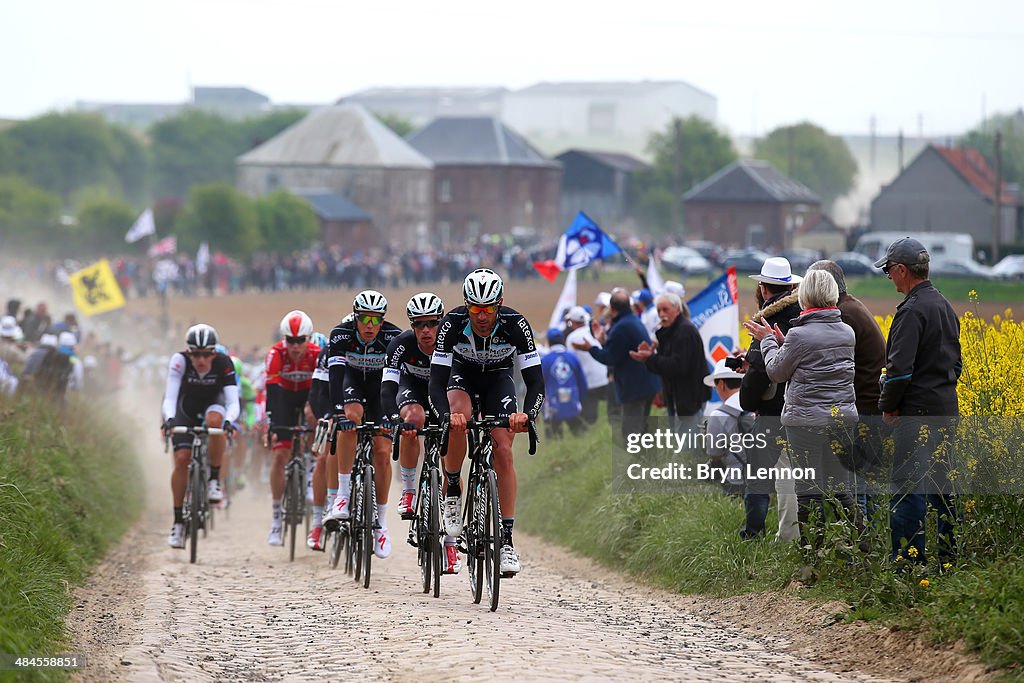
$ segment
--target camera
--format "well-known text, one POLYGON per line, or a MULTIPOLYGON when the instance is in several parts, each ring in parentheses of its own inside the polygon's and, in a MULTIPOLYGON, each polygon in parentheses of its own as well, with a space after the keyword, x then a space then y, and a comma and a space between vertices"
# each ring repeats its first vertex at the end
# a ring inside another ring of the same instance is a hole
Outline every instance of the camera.
POLYGON ((736 357, 726 357, 724 361, 724 365, 728 368, 734 371, 739 371, 742 367, 744 362, 742 358, 736 357))

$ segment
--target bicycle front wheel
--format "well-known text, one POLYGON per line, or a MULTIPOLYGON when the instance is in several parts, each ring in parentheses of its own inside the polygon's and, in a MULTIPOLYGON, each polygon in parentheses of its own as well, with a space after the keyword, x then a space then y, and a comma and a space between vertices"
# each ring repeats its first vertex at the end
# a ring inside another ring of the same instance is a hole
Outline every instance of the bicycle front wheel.
POLYGON ((417 494, 417 508, 414 526, 418 560, 421 572, 422 593, 428 593, 431 589, 433 564, 431 560, 429 545, 430 534, 429 527, 430 505, 430 482, 426 468, 421 473, 419 488, 417 494))
POLYGON ((441 515, 440 506, 440 482, 439 471, 433 467, 430 471, 429 484, 429 500, 427 540, 427 559, 432 566, 433 580, 433 597, 438 598, 440 593, 440 579, 442 571, 442 562, 444 550, 440 519, 441 515))
MULTIPOLYGON (((362 577, 364 536, 362 532, 363 524, 363 482, 362 477, 353 475, 350 502, 350 516, 348 521, 350 538, 349 543, 351 550, 351 574, 357 583, 362 577)), ((347 564, 346 569, 350 568, 347 564)))
POLYGON ((470 587, 474 603, 480 603, 483 592, 484 566, 483 539, 484 530, 480 505, 482 493, 480 483, 474 480, 470 482, 469 491, 466 502, 464 527, 467 553, 466 559, 469 571, 470 587))
POLYGON ((363 588, 369 588, 370 580, 371 563, 374 552, 374 542, 373 533, 376 516, 376 507, 374 477, 374 469, 372 465, 367 465, 363 471, 363 547, 363 588))
POLYGON ((302 506, 304 501, 302 487, 302 482, 296 467, 290 466, 288 472, 286 487, 286 504, 285 508, 287 534, 289 534, 289 549, 290 561, 294 561, 296 544, 298 522, 303 515, 302 506))
POLYGON ((484 544, 484 565, 486 577, 486 584, 490 601, 490 611, 496 611, 498 605, 501 574, 500 569, 500 554, 503 538, 499 504, 497 493, 496 473, 492 470, 488 470, 481 502, 484 514, 483 525, 486 535, 486 540, 484 544))
POLYGON ((188 496, 190 500, 189 530, 190 542, 190 563, 196 563, 200 528, 203 524, 202 513, 203 502, 202 475, 201 468, 193 465, 190 469, 189 490, 188 496))

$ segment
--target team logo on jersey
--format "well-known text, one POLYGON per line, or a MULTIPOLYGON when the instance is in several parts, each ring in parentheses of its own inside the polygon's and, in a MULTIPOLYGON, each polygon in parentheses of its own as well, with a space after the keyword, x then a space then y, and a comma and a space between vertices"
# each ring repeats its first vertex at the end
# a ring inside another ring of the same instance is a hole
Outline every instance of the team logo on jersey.
POLYGON ((404 398, 408 398, 411 394, 411 390, 407 389, 401 392, 404 398))
POLYGON ((501 399, 503 409, 508 409, 510 404, 514 403, 514 398, 511 396, 506 396, 501 399))
POLYGON ((345 393, 350 395, 354 393, 354 387, 346 387, 344 391, 345 391, 345 393))
POLYGON ((456 374, 452 376, 452 380, 456 382, 461 382, 462 380, 462 376, 457 374, 456 374))

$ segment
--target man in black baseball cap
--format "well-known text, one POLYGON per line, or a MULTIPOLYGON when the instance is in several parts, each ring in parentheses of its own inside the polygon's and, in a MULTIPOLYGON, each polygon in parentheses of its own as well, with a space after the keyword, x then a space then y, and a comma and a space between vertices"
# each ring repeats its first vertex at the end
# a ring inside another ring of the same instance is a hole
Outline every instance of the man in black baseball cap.
POLYGON ((929 253, 919 241, 906 237, 890 244, 884 257, 876 263, 906 298, 897 305, 886 346, 886 367, 879 402, 884 422, 894 426, 893 498, 890 517, 892 556, 919 562, 925 562, 925 518, 928 505, 937 508, 938 528, 938 555, 941 563, 952 561, 954 550, 953 534, 956 520, 953 490, 949 473, 955 469, 953 440, 959 413, 956 389, 962 369, 959 320, 951 305, 929 280, 929 253), (911 546, 917 552, 907 553, 911 546))

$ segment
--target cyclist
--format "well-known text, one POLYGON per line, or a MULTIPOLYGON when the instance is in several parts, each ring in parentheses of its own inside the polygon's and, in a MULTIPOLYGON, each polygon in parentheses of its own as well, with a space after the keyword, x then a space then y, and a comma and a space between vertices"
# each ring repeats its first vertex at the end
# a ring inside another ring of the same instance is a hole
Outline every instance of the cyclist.
MULTIPOLYGON (((188 329, 186 336, 187 351, 175 353, 170 359, 162 408, 164 437, 170 434, 171 427, 180 426, 194 427, 201 425, 217 428, 230 428, 230 423, 237 419, 239 413, 238 388, 233 364, 228 356, 216 352, 217 334, 212 325, 198 324, 188 329)), ((191 457, 192 436, 187 434, 175 434, 172 440, 174 451, 174 468, 171 479, 174 521, 167 543, 174 548, 185 548, 185 527, 182 509, 187 486, 188 470, 191 457)), ((208 445, 210 476, 208 498, 214 505, 224 499, 219 480, 226 447, 226 436, 209 436, 208 445)))
POLYGON ((290 458, 292 433, 280 428, 297 426, 304 415, 304 410, 312 382, 312 377, 320 349, 308 340, 313 331, 313 323, 307 314, 300 310, 293 310, 286 314, 279 325, 282 340, 273 345, 266 356, 266 410, 269 424, 270 444, 273 453, 270 480, 272 499, 272 522, 267 541, 269 545, 283 545, 282 531, 283 527, 282 501, 285 487, 285 466, 290 458))
MULTIPOLYGON (((329 445, 314 453, 316 458, 311 479, 312 496, 307 496, 312 505, 312 522, 306 545, 313 550, 324 550, 323 533, 323 514, 328 492, 328 468, 329 445)), ((319 332, 312 335, 311 342, 320 348, 315 369, 312 376, 312 382, 308 401, 312 418, 319 421, 329 418, 331 410, 327 361, 329 350, 327 338, 324 334, 319 332)))
MULTIPOLYGON (((443 301, 433 293, 425 292, 414 295, 409 301, 406 310, 412 329, 403 332, 389 344, 381 389, 382 410, 389 416, 389 422, 403 425, 403 435, 399 448, 399 460, 401 472, 402 494, 397 507, 402 519, 412 519, 415 515, 413 500, 416 488, 416 469, 419 452, 419 442, 413 430, 424 427, 429 402, 428 395, 431 357, 434 351, 438 328, 444 313, 443 301)), ((448 536, 445 540, 447 573, 458 573, 461 563, 456 547, 456 537, 448 536)))
POLYGON ((521 567, 512 539, 517 484, 512 455, 512 444, 515 433, 528 431, 527 422, 536 419, 544 400, 544 385, 540 361, 531 328, 523 315, 503 304, 503 284, 499 275, 491 270, 482 268, 472 271, 465 279, 463 289, 465 304, 451 311, 442 319, 432 360, 429 393, 431 408, 437 418, 449 413, 451 437, 444 462, 446 489, 443 515, 446 533, 455 537, 462 531, 460 473, 467 449, 466 422, 474 414, 472 397, 477 395, 479 412, 485 416, 508 417, 511 428, 492 430, 494 460, 504 535, 500 560, 501 573, 517 574, 521 567), (526 385, 525 412, 517 412, 516 393, 513 371, 517 362, 526 385))
MULTIPOLYGON (((387 300, 379 291, 365 289, 355 297, 353 304, 354 320, 335 327, 330 334, 330 355, 328 362, 330 377, 330 393, 334 411, 343 413, 344 420, 339 419, 338 452, 339 489, 334 504, 324 521, 348 520, 351 477, 357 440, 352 428, 366 420, 380 424, 383 417, 380 404, 382 378, 388 344, 402 332, 397 326, 383 320, 387 310, 387 300)), ((391 477, 390 446, 383 434, 374 439, 374 465, 379 528, 374 529, 374 554, 383 559, 390 555, 391 543, 386 524, 386 511, 391 477)))

